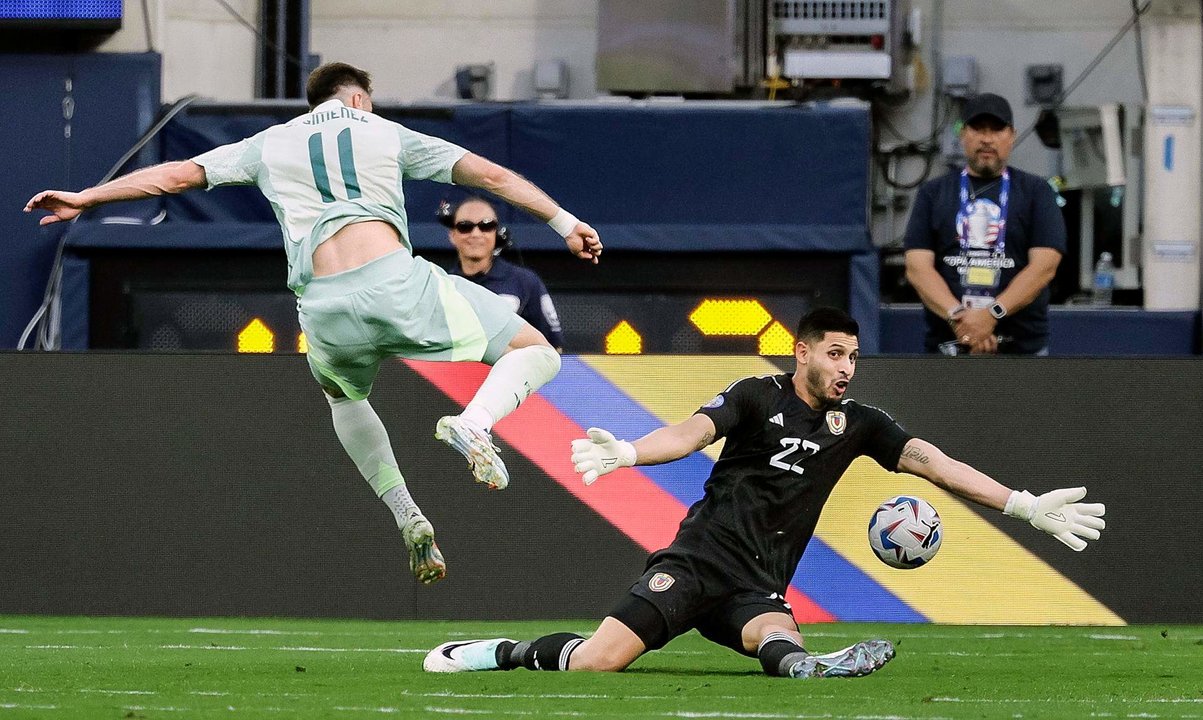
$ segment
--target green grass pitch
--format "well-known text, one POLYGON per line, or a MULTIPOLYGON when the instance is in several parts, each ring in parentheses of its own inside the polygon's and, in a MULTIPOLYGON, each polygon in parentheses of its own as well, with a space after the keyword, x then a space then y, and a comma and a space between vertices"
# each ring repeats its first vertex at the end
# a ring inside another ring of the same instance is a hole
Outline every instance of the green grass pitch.
POLYGON ((527 639, 562 629, 588 634, 595 625, 589 622, 386 622, 259 619, 162 619, 0 616, 0 718, 73 718, 126 720, 180 718, 441 718, 454 717, 693 718, 1203 718, 1203 626, 1151 626, 1108 628, 835 624, 804 627, 810 649, 823 653, 871 636, 887 637, 898 645, 898 658, 872 677, 845 680, 794 680, 762 676, 757 662, 711 644, 692 633, 647 656, 623 674, 513 672, 426 674, 420 668, 426 650, 448 639, 504 636, 527 639))

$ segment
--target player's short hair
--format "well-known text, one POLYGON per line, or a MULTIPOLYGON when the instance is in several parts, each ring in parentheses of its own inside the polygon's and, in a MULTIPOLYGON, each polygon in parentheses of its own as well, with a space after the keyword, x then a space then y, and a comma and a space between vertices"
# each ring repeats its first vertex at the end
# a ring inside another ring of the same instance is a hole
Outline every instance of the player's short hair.
POLYGON ((854 336, 859 336, 859 325, 849 314, 840 309, 832 307, 818 307, 803 315, 798 324, 796 336, 798 340, 809 344, 820 340, 829 332, 839 332, 854 336))
POLYGON ((312 108, 334 97, 342 87, 351 86, 357 86, 363 89, 367 94, 371 96, 371 77, 369 73, 346 63, 338 62, 332 62, 321 65, 310 73, 307 83, 307 101, 312 108))

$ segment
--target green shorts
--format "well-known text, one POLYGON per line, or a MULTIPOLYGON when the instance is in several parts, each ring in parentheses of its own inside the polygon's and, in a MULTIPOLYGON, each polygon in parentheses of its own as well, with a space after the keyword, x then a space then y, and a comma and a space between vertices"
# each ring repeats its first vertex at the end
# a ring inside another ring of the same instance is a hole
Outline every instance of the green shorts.
POLYGON ((354 269, 333 275, 313 278, 298 301, 299 322, 308 343, 307 359, 314 377, 325 387, 338 386, 352 400, 368 397, 381 362, 384 358, 395 357, 442 361, 474 361, 495 362, 524 324, 507 303, 490 291, 458 276, 448 276, 442 269, 401 249, 354 269))

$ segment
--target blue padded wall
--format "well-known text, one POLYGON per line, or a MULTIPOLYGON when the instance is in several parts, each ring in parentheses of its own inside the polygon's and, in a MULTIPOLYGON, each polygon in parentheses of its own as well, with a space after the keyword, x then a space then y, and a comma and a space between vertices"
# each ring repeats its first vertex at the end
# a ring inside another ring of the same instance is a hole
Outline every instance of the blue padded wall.
MULTIPOLYGON (((156 54, 89 54, 85 55, 0 55, 0 112, 11 140, 0 155, 0 238, 0 315, 0 347, 12 348, 40 304, 63 227, 38 228, 37 216, 20 212, 28 198, 42 189, 78 190, 95 183, 151 124, 160 104, 160 57, 156 54)), ((131 214, 143 217, 154 210, 153 205, 128 205, 106 208, 104 215, 131 214)), ((154 162, 153 151, 145 161, 154 162)))
MULTIPOLYGON (((520 105, 513 110, 512 158, 515 168, 550 191, 577 215, 607 229, 608 248, 703 251, 736 249, 859 252, 873 250, 866 225, 870 127, 867 106, 793 106, 768 108, 735 104, 702 106, 567 107, 520 105)), ((544 232, 538 236, 555 248, 559 240, 544 232)), ((535 223, 524 216, 517 224, 535 223)))

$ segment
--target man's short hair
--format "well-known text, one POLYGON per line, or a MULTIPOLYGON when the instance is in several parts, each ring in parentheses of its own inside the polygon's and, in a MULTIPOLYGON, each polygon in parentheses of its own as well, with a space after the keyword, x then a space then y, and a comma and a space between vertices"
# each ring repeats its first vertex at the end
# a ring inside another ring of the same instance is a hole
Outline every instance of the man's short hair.
POLYGON ((322 65, 311 72, 307 82, 307 101, 312 108, 336 96, 340 88, 348 86, 356 86, 363 89, 370 96, 372 91, 370 74, 365 71, 348 64, 339 62, 333 62, 322 65))
POLYGON ((829 332, 839 332, 854 336, 859 336, 859 325, 849 314, 840 309, 832 307, 818 307, 803 315, 799 322, 796 336, 798 340, 809 344, 820 340, 829 332))

